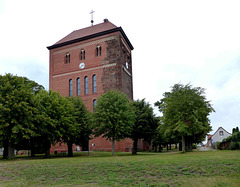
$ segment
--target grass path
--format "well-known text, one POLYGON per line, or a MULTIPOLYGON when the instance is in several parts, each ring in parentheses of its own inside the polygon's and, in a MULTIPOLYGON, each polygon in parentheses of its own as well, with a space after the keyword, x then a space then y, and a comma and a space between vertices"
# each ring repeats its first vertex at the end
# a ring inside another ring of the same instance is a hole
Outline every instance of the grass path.
POLYGON ((211 151, 207 152, 197 152, 169 154, 163 154, 159 153, 155 154, 141 153, 135 156, 128 153, 117 153, 113 158, 109 152, 92 152, 89 158, 86 153, 82 153, 72 158, 62 157, 47 159, 39 159, 19 158, 12 160, 4 161, 0 160, 0 186, 65 186, 69 185, 84 186, 172 186, 240 186, 240 151, 211 151))

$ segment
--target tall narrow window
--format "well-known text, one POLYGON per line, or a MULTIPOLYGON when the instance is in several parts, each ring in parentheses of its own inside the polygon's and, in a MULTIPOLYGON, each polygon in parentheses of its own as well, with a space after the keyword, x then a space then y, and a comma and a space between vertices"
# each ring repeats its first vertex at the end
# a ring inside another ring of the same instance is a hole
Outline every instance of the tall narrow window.
POLYGON ((69 96, 72 96, 73 94, 73 90, 72 79, 70 79, 69 82, 69 96))
POLYGON ((70 63, 70 53, 67 53, 65 56, 65 61, 66 65, 68 63, 70 63))
POLYGON ((87 75, 84 79, 84 80, 85 86, 84 84, 85 88, 85 94, 88 94, 88 78, 87 75))
POLYGON ((77 94, 79 97, 80 93, 80 78, 77 78, 77 94))
POLYGON ((93 75, 92 79, 93 89, 93 93, 96 93, 97 91, 97 84, 96 75, 93 75))
POLYGON ((80 53, 80 59, 83 60, 85 59, 85 50, 82 49, 80 53))
POLYGON ((93 112, 95 112, 95 108, 97 105, 97 100, 95 98, 93 101, 93 112))
POLYGON ((96 49, 96 56, 101 56, 102 53, 101 46, 97 46, 96 49))

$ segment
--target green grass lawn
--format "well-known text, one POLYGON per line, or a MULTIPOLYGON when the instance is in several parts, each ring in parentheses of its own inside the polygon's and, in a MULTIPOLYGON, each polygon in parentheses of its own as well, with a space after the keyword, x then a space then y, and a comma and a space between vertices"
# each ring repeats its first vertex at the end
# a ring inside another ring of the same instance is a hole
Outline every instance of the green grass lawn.
POLYGON ((0 186, 76 186, 196 186, 194 187, 203 186, 240 186, 240 151, 211 151, 205 152, 173 153, 169 154, 163 153, 140 153, 134 157, 129 153, 116 153, 116 156, 112 157, 110 152, 91 152, 89 158, 86 153, 81 153, 72 158, 62 157, 57 157, 49 159, 20 157, 13 160, 0 160, 0 186))

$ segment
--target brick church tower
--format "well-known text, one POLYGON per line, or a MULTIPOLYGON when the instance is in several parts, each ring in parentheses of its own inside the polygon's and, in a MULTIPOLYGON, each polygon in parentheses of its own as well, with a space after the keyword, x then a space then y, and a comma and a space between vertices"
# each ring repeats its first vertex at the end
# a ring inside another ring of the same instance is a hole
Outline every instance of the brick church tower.
MULTIPOLYGON (((86 105, 89 111, 93 111, 94 104, 96 105, 98 97, 107 91, 113 89, 117 89, 122 91, 131 99, 133 99, 132 62, 131 52, 134 48, 121 27, 117 27, 106 19, 104 19, 104 22, 93 26, 74 31, 53 45, 46 48, 50 49, 49 80, 49 89, 55 91, 60 92, 61 95, 66 96, 80 96, 86 105)), ((101 137, 93 139, 90 144, 96 147, 90 147, 91 149, 104 150, 111 148, 111 143, 104 140, 104 142, 101 137)), ((116 143, 116 151, 125 151, 130 147, 132 147, 132 141, 128 139, 119 142, 119 147, 116 143)))

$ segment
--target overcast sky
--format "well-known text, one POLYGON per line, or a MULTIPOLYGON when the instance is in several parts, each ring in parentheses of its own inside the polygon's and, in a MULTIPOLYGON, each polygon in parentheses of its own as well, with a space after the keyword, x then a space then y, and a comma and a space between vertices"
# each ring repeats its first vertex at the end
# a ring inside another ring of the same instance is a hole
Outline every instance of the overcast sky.
MULTIPOLYGON (((201 87, 206 89, 206 96, 216 111, 210 115, 213 133, 221 126, 231 133, 233 127, 240 126, 240 18, 240 1, 203 0, 199 1, 191 0, 187 1, 159 0, 137 1, 123 0, 119 1, 107 0, 93 0, 89 1, 71 0, 43 0, 39 1, 27 0, 0 0, 0 74, 11 73, 15 75, 24 76, 39 83, 48 89, 49 71, 49 52, 46 47, 52 45, 71 32, 91 25, 91 18, 90 11, 94 10, 94 24, 102 23, 105 17, 115 25, 122 27, 134 47, 132 54, 133 70, 134 100, 144 98, 152 104, 161 99, 164 92, 169 91, 174 84, 179 83, 186 84, 190 83, 195 87, 201 87)), ((159 115, 156 109, 155 114, 159 115)))

